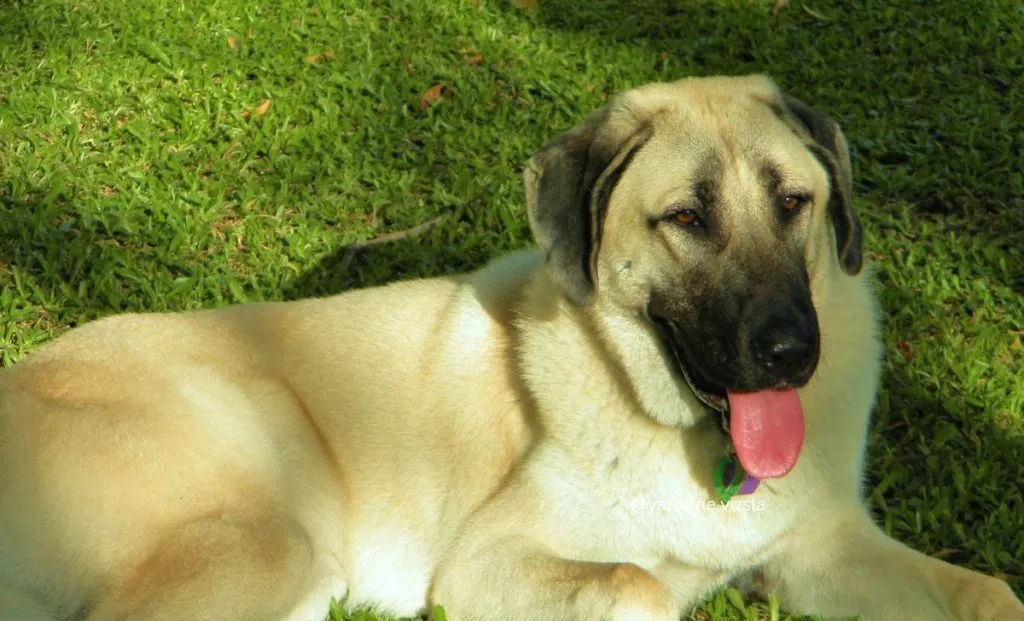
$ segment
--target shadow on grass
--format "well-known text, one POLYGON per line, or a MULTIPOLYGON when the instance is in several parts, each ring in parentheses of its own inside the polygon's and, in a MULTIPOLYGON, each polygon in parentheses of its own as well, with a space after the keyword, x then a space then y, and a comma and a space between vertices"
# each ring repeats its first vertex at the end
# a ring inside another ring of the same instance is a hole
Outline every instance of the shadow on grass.
POLYGON ((147 296, 141 276, 123 267, 139 257, 121 251, 126 238, 116 233, 107 235, 93 229, 76 226, 74 211, 62 204, 35 200, 23 201, 0 197, 0 271, 5 271, 5 295, 0 298, 0 313, 5 325, 4 341, 9 347, 0 348, 0 365, 7 366, 14 359, 49 338, 52 330, 61 330, 111 313, 134 310, 128 300, 139 295, 151 303, 159 297, 150 286, 147 296), (19 330, 14 326, 35 326, 40 330, 19 330))
MULTIPOLYGON (((921 212, 948 213, 1015 206, 1024 214, 1024 182, 1018 155, 1024 148, 1024 96, 1011 85, 1024 82, 1024 66, 1017 61, 1024 16, 1016 1, 998 0, 968 11, 960 0, 928 2, 790 2, 774 16, 771 1, 673 0, 539 0, 539 11, 534 14, 511 8, 520 18, 563 32, 604 41, 609 45, 646 48, 652 69, 668 66, 677 75, 762 72, 772 75, 787 90, 835 116, 847 131, 863 170, 856 176, 862 190, 877 191, 880 198, 912 201, 921 212)), ((1005 224, 1024 232, 1023 215, 1005 224)))
POLYGON ((869 467, 864 488, 876 519, 892 536, 914 548, 948 562, 1004 578, 1024 600, 1024 535, 1019 518, 1024 514, 1024 500, 1013 491, 1024 478, 1024 432, 997 421, 984 406, 966 404, 962 394, 929 392, 920 382, 920 369, 912 365, 888 366, 882 395, 873 417, 869 446, 869 467))

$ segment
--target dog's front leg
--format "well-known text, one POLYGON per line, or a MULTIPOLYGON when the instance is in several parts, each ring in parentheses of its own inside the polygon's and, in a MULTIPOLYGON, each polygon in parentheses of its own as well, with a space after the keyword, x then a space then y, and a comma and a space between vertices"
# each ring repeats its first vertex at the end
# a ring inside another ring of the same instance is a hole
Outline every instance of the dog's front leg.
POLYGON ((783 608, 835 618, 850 618, 856 615, 863 621, 1024 621, 1024 607, 1005 582, 922 554, 890 538, 875 525, 863 511, 855 510, 844 519, 812 525, 800 524, 800 538, 792 538, 780 556, 766 565, 763 572, 766 592, 778 595, 783 608))
POLYGON ((441 570, 432 590, 431 605, 440 604, 451 621, 622 621, 679 621, 681 612, 671 591, 650 573, 633 564, 580 562, 556 557, 537 543, 519 536, 489 542, 485 545, 457 548, 441 570))

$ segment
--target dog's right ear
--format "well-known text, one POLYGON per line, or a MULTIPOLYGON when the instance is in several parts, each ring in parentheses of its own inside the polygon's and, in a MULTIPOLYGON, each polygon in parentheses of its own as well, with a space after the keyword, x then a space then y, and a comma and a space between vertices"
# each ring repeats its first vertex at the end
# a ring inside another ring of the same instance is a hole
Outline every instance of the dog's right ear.
POLYGON ((605 213, 613 189, 634 155, 650 136, 650 125, 639 127, 635 118, 625 108, 613 105, 598 109, 580 124, 548 144, 532 157, 523 173, 529 221, 536 242, 545 255, 548 269, 553 279, 572 303, 582 306, 588 302, 595 286, 595 265, 605 213))

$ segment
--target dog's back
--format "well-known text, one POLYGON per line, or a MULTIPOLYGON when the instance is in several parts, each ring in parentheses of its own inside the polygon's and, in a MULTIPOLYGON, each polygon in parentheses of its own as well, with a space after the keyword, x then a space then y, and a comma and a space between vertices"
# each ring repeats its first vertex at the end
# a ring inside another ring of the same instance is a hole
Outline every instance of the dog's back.
MULTIPOLYGON (((260 615, 304 615, 304 605, 268 601, 267 595, 307 590, 310 601, 326 606, 332 596, 391 602, 398 609, 424 599, 432 564, 443 551, 430 537, 455 529, 476 498, 485 499, 523 449, 528 432, 521 414, 506 344, 512 318, 511 295, 538 263, 536 256, 517 255, 477 273, 454 278, 404 282, 319 299, 240 306, 182 314, 121 315, 92 322, 59 337, 0 376, 0 620, 99 619, 159 608, 145 598, 146 589, 207 572, 197 588, 215 594, 219 586, 242 585, 260 615), (458 503, 444 506, 445 486, 458 486, 458 503), (468 389, 482 377, 491 377, 493 392, 468 389), (409 575, 396 579, 396 567, 407 567, 409 575), (283 576, 284 583, 269 585, 272 576, 283 576), (342 549, 343 539, 362 543, 342 549)), ((194 604, 160 609, 211 613, 218 607, 196 591, 194 604)))

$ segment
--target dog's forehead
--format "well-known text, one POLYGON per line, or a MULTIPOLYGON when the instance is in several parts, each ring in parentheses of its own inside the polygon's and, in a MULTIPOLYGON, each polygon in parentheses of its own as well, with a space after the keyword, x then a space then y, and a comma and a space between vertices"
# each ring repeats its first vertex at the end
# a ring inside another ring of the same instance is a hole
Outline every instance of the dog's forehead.
POLYGON ((676 82, 651 84, 632 90, 623 100, 637 118, 660 119, 662 123, 687 123, 695 117, 710 120, 758 118, 767 115, 777 116, 782 104, 781 92, 770 79, 760 75, 738 77, 688 78, 676 82))
POLYGON ((772 184, 810 190, 825 186, 825 172, 807 147, 805 141, 783 118, 780 103, 762 98, 763 93, 742 89, 708 90, 704 89, 682 90, 669 99, 661 99, 659 108, 649 109, 647 120, 652 128, 651 137, 636 156, 620 182, 648 208, 657 210, 669 203, 680 201, 693 194, 699 186, 716 188, 720 192, 741 193, 749 198, 773 192, 772 184))
POLYGON ((700 78, 650 85, 632 91, 621 101, 630 117, 650 125, 653 131, 647 150, 657 152, 660 156, 685 155, 688 160, 707 158, 714 152, 733 161, 745 157, 766 157, 769 151, 802 150, 802 141, 785 120, 781 95, 773 83, 762 75, 734 78, 700 78))
POLYGON ((656 106, 668 102, 688 100, 692 102, 701 99, 732 98, 737 96, 754 97, 766 101, 777 101, 780 97, 780 90, 771 78, 760 73, 743 76, 688 77, 672 82, 659 82, 646 84, 632 90, 628 95, 632 98, 648 101, 656 106))
POLYGON ((794 173, 813 164, 813 157, 806 148, 805 142, 766 105, 752 101, 722 101, 720 105, 703 108, 692 106, 666 109, 650 119, 652 133, 639 158, 644 164, 677 176, 719 176, 728 171, 759 171, 767 167, 774 167, 794 173))
POLYGON ((650 118, 654 131, 653 136, 657 142, 668 144, 705 146, 719 150, 735 151, 736 155, 761 151, 769 144, 780 144, 792 148, 801 146, 801 140, 783 120, 778 103, 751 96, 745 92, 735 93, 718 93, 679 98, 672 106, 664 107, 650 118))

